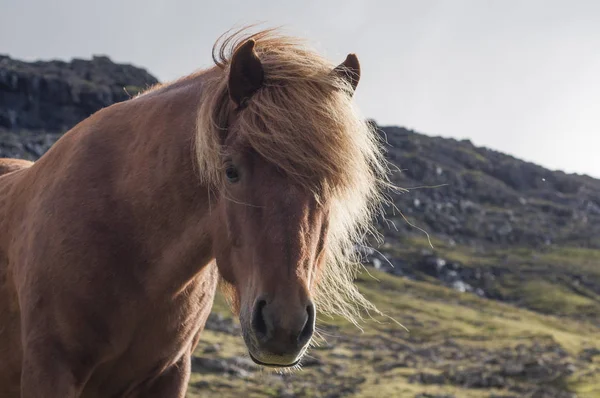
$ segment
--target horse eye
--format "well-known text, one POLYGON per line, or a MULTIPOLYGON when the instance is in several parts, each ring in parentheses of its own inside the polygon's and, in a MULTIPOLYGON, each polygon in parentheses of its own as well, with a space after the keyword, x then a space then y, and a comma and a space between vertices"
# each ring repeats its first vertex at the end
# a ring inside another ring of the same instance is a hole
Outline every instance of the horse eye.
POLYGON ((226 167, 225 173, 227 178, 229 182, 234 183, 238 181, 239 181, 239 175, 238 171, 234 166, 230 165, 226 167))

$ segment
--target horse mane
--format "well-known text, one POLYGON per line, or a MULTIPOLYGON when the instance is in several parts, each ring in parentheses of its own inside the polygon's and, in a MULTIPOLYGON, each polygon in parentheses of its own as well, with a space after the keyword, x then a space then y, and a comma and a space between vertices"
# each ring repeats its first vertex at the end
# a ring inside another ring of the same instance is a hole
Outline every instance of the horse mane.
POLYGON ((195 147, 199 176, 209 187, 218 190, 222 182, 221 145, 223 133, 227 130, 231 112, 227 87, 229 66, 232 55, 239 46, 252 37, 256 42, 255 50, 263 65, 265 76, 263 85, 235 116, 239 132, 254 150, 284 172, 298 184, 314 193, 318 200, 329 203, 329 231, 324 265, 315 288, 314 297, 318 310, 325 315, 339 315, 356 324, 362 317, 362 311, 380 313, 359 291, 354 283, 362 260, 357 250, 371 234, 377 234, 371 223, 385 201, 384 189, 388 184, 388 169, 378 134, 353 106, 350 82, 331 72, 335 66, 310 49, 300 39, 283 35, 273 28, 249 35, 246 28, 232 34, 221 36, 213 48, 214 67, 207 73, 203 88, 203 97, 198 114, 195 147))

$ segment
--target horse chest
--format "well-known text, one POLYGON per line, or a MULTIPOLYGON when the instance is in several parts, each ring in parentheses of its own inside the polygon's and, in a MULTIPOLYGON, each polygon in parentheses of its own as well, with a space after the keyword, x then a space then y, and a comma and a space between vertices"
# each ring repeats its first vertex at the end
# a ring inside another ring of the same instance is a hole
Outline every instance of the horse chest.
POLYGON ((135 324, 135 330, 131 333, 128 345, 118 357, 100 367, 92 378, 89 388, 106 396, 141 386, 147 381, 152 379, 169 370, 182 356, 191 355, 198 336, 204 326, 211 309, 217 283, 216 274, 214 278, 193 283, 184 290, 173 296, 144 306, 144 313, 135 324))
POLYGON ((191 345, 195 337, 203 328, 211 309, 214 296, 214 289, 203 289, 197 288, 190 291, 181 293, 176 296, 165 300, 149 310, 145 318, 137 325, 135 334, 132 340, 131 350, 137 353, 143 362, 169 362, 177 359, 183 351, 192 349, 191 345))

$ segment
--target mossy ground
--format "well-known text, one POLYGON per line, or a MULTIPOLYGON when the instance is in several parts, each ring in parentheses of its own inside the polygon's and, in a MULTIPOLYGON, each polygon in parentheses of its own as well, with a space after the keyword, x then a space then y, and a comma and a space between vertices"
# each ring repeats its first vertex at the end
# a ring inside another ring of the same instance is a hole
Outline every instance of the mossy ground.
MULTIPOLYGON (((214 373, 193 373, 188 398, 211 396, 247 396, 251 397, 288 396, 315 397, 345 396, 360 397, 414 397, 420 394, 447 395, 458 397, 523 396, 537 388, 549 388, 557 394, 564 391, 576 393, 578 397, 600 397, 600 355, 581 360, 583 350, 600 349, 600 326, 593 314, 600 314, 598 297, 590 291, 573 289, 551 278, 506 282, 504 288, 520 298, 520 302, 508 303, 483 298, 425 281, 416 281, 370 270, 370 275, 363 273, 357 281, 362 292, 384 312, 408 328, 408 332, 392 321, 382 317, 366 318, 361 330, 341 319, 322 319, 319 327, 324 340, 309 352, 305 366, 302 370, 281 374, 253 369, 243 376, 214 373), (511 362, 520 361, 533 368, 511 375, 507 367, 511 362), (464 381, 461 374, 473 373, 473 368, 482 373, 479 382, 464 381), (494 382, 499 376, 505 381, 494 387, 494 382)), ((196 352, 198 356, 228 359, 247 356, 241 337, 207 330, 196 352), (217 343, 221 348, 215 352, 205 353, 206 348, 217 343)), ((563 248, 537 254, 537 260, 552 268, 571 263, 571 268, 596 273, 593 265, 600 257, 598 252, 581 249, 563 248)), ((491 254, 474 259, 472 251, 454 248, 454 258, 460 258, 464 264, 492 264, 492 260, 510 255, 519 260, 510 264, 519 264, 533 254, 527 250, 491 254)), ((220 297, 213 310, 226 316, 232 316, 220 297)), ((452 257, 450 249, 441 247, 447 256, 452 257)))

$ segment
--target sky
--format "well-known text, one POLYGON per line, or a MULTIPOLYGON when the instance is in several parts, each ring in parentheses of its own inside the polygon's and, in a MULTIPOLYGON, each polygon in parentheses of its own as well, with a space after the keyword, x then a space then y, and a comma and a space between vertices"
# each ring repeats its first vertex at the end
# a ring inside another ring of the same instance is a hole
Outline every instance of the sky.
POLYGON ((378 124, 403 126, 430 135, 472 140, 475 145, 488 147, 550 168, 600 177, 600 1, 512 0, 415 0, 411 1, 345 0, 268 1, 120 0, 89 1, 77 0, 0 0, 0 52, 21 60, 89 58, 93 55, 107 55, 114 61, 143 67, 162 81, 171 80, 211 65, 211 48, 217 37, 230 28, 258 22, 264 27, 282 26, 285 32, 307 38, 314 47, 333 62, 342 62, 348 52, 357 53, 363 74, 356 94, 357 104, 364 116, 376 120, 378 124))

